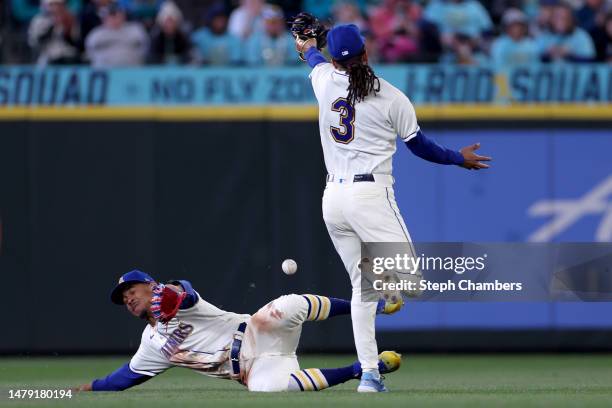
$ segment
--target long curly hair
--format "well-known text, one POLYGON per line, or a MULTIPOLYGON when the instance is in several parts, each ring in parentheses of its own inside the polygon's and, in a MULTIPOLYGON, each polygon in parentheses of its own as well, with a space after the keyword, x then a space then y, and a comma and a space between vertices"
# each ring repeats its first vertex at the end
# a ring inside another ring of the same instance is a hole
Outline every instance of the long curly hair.
POLYGON ((350 104, 354 104, 362 101, 371 94, 375 94, 380 91, 380 82, 373 70, 363 59, 365 52, 365 50, 358 55, 344 61, 335 61, 339 66, 346 70, 349 77, 348 95, 347 98, 350 104))

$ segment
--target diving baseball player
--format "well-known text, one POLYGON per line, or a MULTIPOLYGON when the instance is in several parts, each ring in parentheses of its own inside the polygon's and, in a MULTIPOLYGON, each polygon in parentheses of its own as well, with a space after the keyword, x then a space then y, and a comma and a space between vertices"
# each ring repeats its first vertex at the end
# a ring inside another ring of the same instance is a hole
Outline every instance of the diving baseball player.
POLYGON ((380 378, 375 333, 376 302, 362 301, 360 263, 361 244, 369 242, 406 242, 409 251, 414 254, 410 237, 394 197, 392 170, 392 157, 396 149, 396 137, 400 137, 414 155, 439 164, 452 164, 475 170, 489 168, 484 162, 492 159, 474 153, 481 146, 477 143, 455 151, 440 146, 425 136, 418 126, 414 109, 409 99, 399 90, 383 79, 376 76, 368 61, 364 40, 355 24, 339 25, 328 31, 311 15, 302 12, 292 20, 292 30, 300 57, 312 67, 310 77, 319 108, 319 128, 327 173, 327 181, 322 204, 323 215, 330 237, 348 272, 352 283, 351 313, 355 343, 363 374, 358 388, 358 392, 379 392, 387 390, 380 378), (326 44, 333 61, 327 61, 320 51, 326 44))
MULTIPOLYGON (((123 275, 111 293, 112 303, 126 306, 130 313, 147 321, 138 350, 128 363, 106 377, 78 387, 80 391, 120 391, 140 384, 174 366, 187 367, 209 376, 238 381, 252 391, 318 391, 362 376, 359 362, 345 367, 328 369, 320 368, 300 369, 295 352, 300 338, 302 324, 307 321, 324 320, 331 317, 350 313, 351 302, 317 295, 285 295, 274 300, 252 315, 223 311, 202 299, 189 282, 184 280, 161 284, 144 272, 134 270, 123 275)), ((380 372, 389 373, 398 369, 401 361, 400 355, 391 351, 381 353, 379 367, 380 372)), ((388 313, 391 306, 382 300, 379 304, 379 313, 388 313)))

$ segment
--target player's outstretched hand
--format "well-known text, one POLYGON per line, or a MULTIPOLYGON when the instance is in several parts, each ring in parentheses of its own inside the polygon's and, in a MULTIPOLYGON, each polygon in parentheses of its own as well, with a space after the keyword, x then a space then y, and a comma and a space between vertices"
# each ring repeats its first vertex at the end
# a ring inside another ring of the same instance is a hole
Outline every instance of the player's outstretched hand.
POLYGON ((296 50, 299 54, 303 56, 303 55, 309 48, 316 47, 317 45, 317 40, 313 38, 304 39, 299 37, 295 37, 296 50))
POLYGON ((72 388, 73 391, 81 392, 82 391, 92 391, 92 387, 91 383, 87 383, 89 384, 85 384, 72 388))
POLYGON ((485 169, 491 167, 487 164, 481 162, 485 161, 491 161, 493 158, 486 156, 482 156, 475 153, 480 147, 480 143, 476 143, 474 144, 460 149, 460 153, 463 155, 464 159, 463 167, 470 170, 476 170, 485 169))

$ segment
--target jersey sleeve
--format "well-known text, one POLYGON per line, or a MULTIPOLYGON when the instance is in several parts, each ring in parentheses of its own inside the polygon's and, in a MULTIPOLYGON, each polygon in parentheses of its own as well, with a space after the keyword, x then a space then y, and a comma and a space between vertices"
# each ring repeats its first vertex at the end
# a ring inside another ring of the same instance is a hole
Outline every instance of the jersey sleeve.
POLYGON ((151 329, 149 329, 144 331, 139 349, 132 358, 129 363, 129 369, 135 373, 150 376, 154 376, 163 372, 173 366, 150 342, 150 337, 151 329))
POLYGON ((180 309, 187 309, 193 307, 197 302, 199 298, 198 294, 193 288, 191 282, 184 280, 176 280, 168 282, 175 285, 180 285, 183 289, 187 295, 180 305, 180 309))
POLYGON ((92 391, 121 391, 142 383, 153 377, 146 375, 137 373, 131 370, 128 363, 127 363, 104 378, 94 380, 91 385, 92 387, 92 391))
POLYGON ((389 112, 390 117, 390 121, 397 135, 405 142, 406 142, 415 137, 419 129, 414 108, 409 99, 403 93, 399 92, 397 96, 391 105, 389 112))
POLYGON ((328 79, 326 78, 333 70, 333 65, 330 63, 320 63, 314 67, 309 75, 315 95, 318 99, 319 94, 319 90, 325 87, 328 79))
POLYGON ((315 47, 311 47, 304 53, 304 57, 305 57, 308 64, 311 68, 315 68, 318 65, 322 63, 326 63, 328 61, 327 60, 319 50, 315 47))
POLYGON ((428 139, 419 129, 415 137, 411 138, 406 144, 413 154, 425 160, 440 164, 448 165, 452 164, 457 165, 461 165, 465 162, 463 155, 458 151, 452 150, 439 145, 432 140, 428 139))

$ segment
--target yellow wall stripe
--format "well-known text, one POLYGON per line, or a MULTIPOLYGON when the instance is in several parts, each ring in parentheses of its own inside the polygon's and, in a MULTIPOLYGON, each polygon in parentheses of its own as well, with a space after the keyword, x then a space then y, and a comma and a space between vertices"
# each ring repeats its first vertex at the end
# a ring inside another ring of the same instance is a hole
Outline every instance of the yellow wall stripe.
MULTIPOLYGON (((187 106, 183 107, 169 106, 132 106, 120 107, 116 106, 66 107, 8 107, 0 108, 0 120, 29 120, 38 121, 85 120, 117 121, 128 120, 173 121, 222 121, 227 120, 256 121, 261 120, 284 121, 316 121, 318 116, 318 107, 310 105, 282 105, 238 106, 187 106)), ((534 104, 532 105, 416 105, 417 117, 421 120, 476 120, 480 119, 493 120, 500 119, 523 120, 553 119, 560 120, 612 120, 612 104, 589 105, 583 104, 534 104)))
POLYGON ((290 120, 301 121, 317 119, 318 111, 316 106, 281 106, 268 105, 264 106, 236 106, 228 107, 208 106, 186 107, 165 106, 155 107, 132 106, 124 107, 111 106, 71 107, 10 107, 0 109, 0 119, 7 120, 37 120, 41 121, 50 120, 141 120, 174 121, 207 121, 240 120, 248 121, 259 120, 290 120))
POLYGON ((327 382, 322 374, 319 369, 307 369, 305 370, 310 376, 310 377, 314 379, 314 380, 317 384, 317 389, 321 390, 328 387, 328 386, 327 382))

